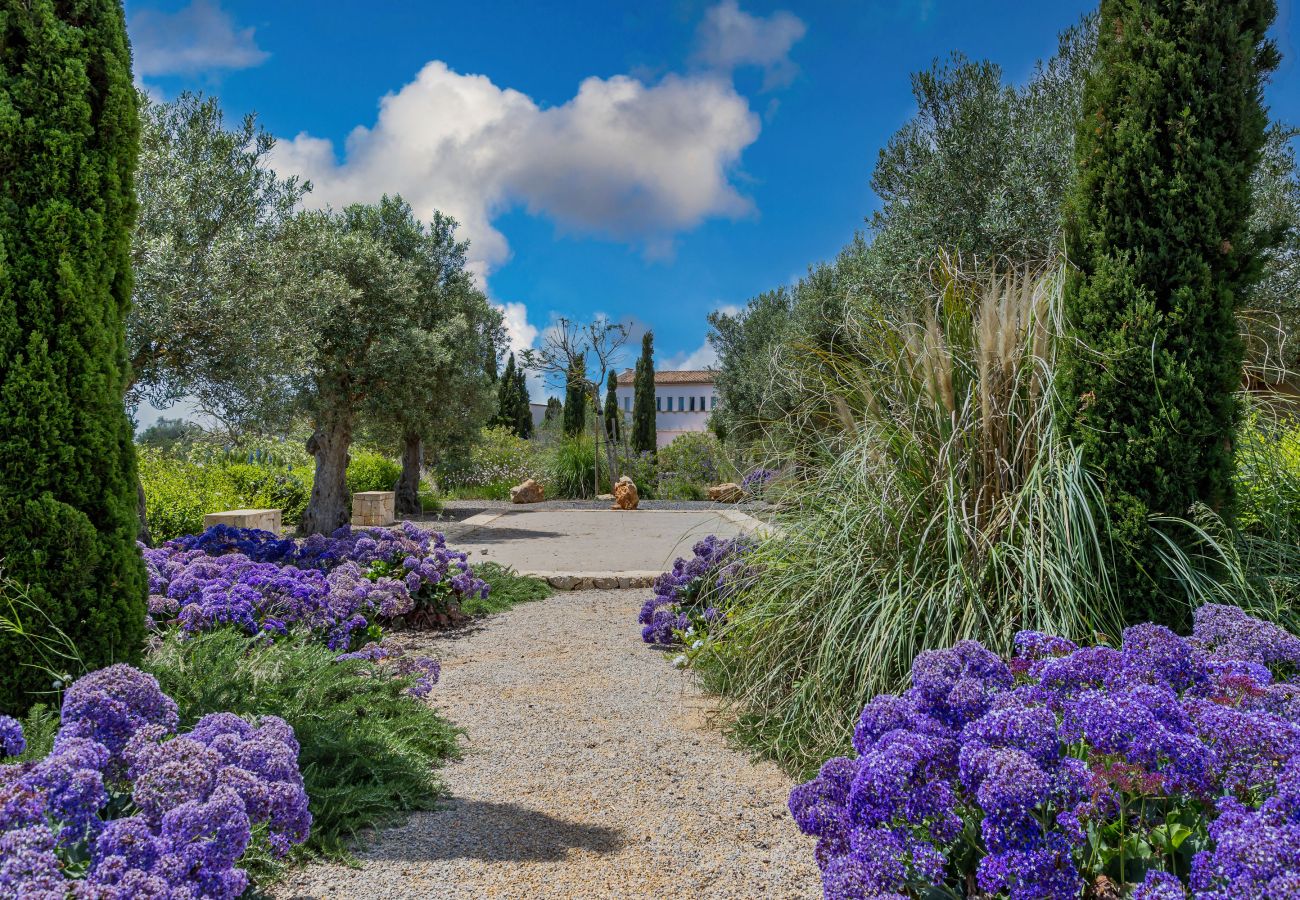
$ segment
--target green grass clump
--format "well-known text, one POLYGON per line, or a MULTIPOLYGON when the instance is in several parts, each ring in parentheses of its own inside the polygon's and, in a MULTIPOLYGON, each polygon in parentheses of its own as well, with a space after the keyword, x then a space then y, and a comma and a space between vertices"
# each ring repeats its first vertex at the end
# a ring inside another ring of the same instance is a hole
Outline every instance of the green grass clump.
POLYGON ((547 454, 544 486, 547 498, 587 499, 608 490, 608 474, 604 460, 601 461, 601 480, 600 491, 593 490, 596 450, 592 437, 584 433, 560 438, 547 454))
POLYGON ((323 646, 285 641, 263 646, 234 631, 221 630, 182 639, 173 634, 147 656, 143 667, 157 677, 164 692, 177 700, 183 730, 209 712, 228 711, 248 717, 276 714, 291 725, 301 746, 299 762, 310 800, 313 823, 311 837, 299 852, 338 858, 346 855, 347 842, 363 829, 389 822, 407 811, 432 809, 442 790, 434 767, 458 755, 459 731, 427 705, 404 694, 410 679, 391 677, 371 663, 358 661, 337 662, 334 653, 323 646))
POLYGON ((546 599, 554 593, 554 589, 543 579, 518 574, 514 569, 494 562, 485 562, 473 566, 474 574, 488 583, 490 589, 488 598, 471 597, 462 603, 461 610, 469 615, 481 615, 504 611, 520 603, 546 599))

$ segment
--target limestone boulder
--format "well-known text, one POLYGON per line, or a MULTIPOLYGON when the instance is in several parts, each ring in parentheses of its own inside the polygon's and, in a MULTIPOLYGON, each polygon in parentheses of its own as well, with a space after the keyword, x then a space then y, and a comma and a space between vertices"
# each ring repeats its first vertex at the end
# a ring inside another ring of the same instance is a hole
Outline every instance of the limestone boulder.
POLYGON ((735 503, 740 501, 743 496, 743 490, 739 484, 729 482, 714 486, 708 487, 708 500, 723 503, 735 503))
POLYGON ((510 498, 513 503, 522 504, 539 502, 545 499, 543 486, 531 478, 510 489, 510 498))
POLYGON ((627 476, 622 476, 613 487, 614 501, 611 509, 618 510, 634 510, 638 508, 639 502, 639 495, 635 483, 627 476))

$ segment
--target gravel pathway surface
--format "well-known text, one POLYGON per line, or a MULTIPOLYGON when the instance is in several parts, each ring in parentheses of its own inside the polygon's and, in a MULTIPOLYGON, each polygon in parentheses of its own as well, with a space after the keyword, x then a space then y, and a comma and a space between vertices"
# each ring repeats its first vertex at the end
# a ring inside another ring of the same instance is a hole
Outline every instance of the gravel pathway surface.
POLYGON ((442 658, 442 679, 431 701, 469 734, 466 757, 442 770, 449 792, 442 809, 413 815, 406 824, 381 831, 359 848, 360 869, 319 864, 291 874, 276 895, 285 898, 816 898, 821 894, 810 841, 798 833, 784 806, 792 781, 768 763, 755 764, 729 748, 707 720, 714 705, 659 653, 641 643, 634 622, 644 591, 568 592, 485 619, 470 633, 419 636, 405 641, 442 658))

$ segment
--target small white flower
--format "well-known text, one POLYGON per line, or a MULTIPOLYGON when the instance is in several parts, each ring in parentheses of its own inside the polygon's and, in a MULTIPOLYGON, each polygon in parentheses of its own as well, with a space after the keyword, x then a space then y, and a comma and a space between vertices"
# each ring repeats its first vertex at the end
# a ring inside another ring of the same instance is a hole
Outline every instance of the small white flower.
POLYGON ((673 665, 677 668, 684 668, 687 663, 687 658, 684 654, 676 656, 673 660, 673 665))
POLYGON ((691 645, 691 649, 697 649, 701 648, 704 644, 703 639, 696 639, 691 645))

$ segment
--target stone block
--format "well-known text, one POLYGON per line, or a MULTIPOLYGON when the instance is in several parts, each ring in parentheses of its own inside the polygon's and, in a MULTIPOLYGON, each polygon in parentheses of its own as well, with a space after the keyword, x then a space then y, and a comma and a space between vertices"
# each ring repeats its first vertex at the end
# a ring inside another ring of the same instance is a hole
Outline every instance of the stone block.
POLYGON ((391 525, 395 520, 395 493, 391 491, 372 491, 370 492, 358 492, 353 495, 353 502, 351 523, 353 527, 379 527, 391 525))
POLYGON ((744 493, 740 485, 730 482, 715 486, 708 487, 708 499, 711 501, 725 503, 735 503, 743 499, 744 493))
POLYGON ((534 503, 544 501, 544 487, 530 477, 520 484, 510 489, 510 498, 513 503, 520 504, 534 503))
POLYGON ((282 529, 282 511, 278 509, 240 509, 204 514, 204 528, 219 524, 235 527, 268 531, 278 535, 282 529))

